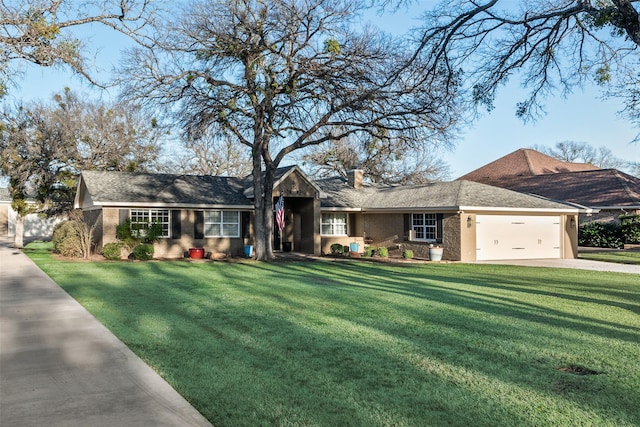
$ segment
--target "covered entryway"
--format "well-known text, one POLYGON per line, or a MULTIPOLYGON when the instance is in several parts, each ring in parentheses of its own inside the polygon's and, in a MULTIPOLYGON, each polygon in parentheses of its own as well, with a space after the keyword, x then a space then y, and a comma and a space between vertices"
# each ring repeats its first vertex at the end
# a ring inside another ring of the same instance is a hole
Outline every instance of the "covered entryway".
POLYGON ((476 215, 476 260, 524 259, 561 258, 561 216, 530 216, 508 215, 476 215))
MULTIPOLYGON (((282 233, 282 247, 280 237, 275 220, 275 211, 274 214, 274 250, 282 250, 313 254, 315 249, 314 228, 314 199, 310 198, 292 197, 284 197, 285 221, 285 226, 282 233)), ((275 206, 276 200, 273 201, 275 206)))

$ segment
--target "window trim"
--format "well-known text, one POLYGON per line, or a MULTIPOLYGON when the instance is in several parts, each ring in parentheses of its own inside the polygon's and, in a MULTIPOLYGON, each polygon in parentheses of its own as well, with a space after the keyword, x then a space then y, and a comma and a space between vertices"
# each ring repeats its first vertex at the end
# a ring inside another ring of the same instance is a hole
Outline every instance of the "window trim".
MULTIPOLYGON (((145 212, 144 217, 145 215, 148 219, 145 224, 152 224, 153 213, 155 213, 156 218, 158 217, 167 218, 166 222, 164 221, 158 221, 162 226, 163 234, 158 237, 162 239, 167 239, 171 238, 171 209, 155 208, 129 208, 129 218, 131 230, 133 233, 134 229, 133 228, 134 224, 144 224, 145 222, 133 220, 133 211, 141 212, 145 212)), ((135 230, 139 232, 139 229, 135 230)))
POLYGON ((204 210, 203 227, 203 232, 204 238, 241 238, 241 211, 224 210, 218 209, 220 210, 204 210), (207 225, 214 224, 220 226, 220 235, 208 234, 208 230, 207 225), (234 235, 224 235, 224 225, 229 225, 234 223, 236 227, 234 235), (236 213, 236 222, 224 222, 224 213, 236 213), (210 216, 208 215, 215 212, 220 212, 220 222, 209 221, 210 216))
POLYGON ((341 212, 326 212, 321 214, 320 232, 321 236, 342 236, 347 237, 350 235, 349 218, 349 214, 341 212), (338 216, 343 216, 345 221, 344 224, 345 233, 335 233, 335 229, 337 225, 342 226, 342 223, 338 224, 332 221, 327 223, 324 219, 328 216, 332 216, 330 217, 335 218, 338 216), (331 233, 324 233, 324 228, 327 224, 331 226, 331 233))
POLYGON ((437 213, 423 212, 425 213, 410 213, 410 240, 415 241, 433 243, 437 243, 441 237, 438 232, 438 223, 439 219, 437 213), (431 234, 435 237, 416 238, 416 228, 422 228, 425 236, 431 234), (423 225, 415 225, 414 219, 417 214, 421 216, 423 221, 423 225), (433 220, 433 225, 427 225, 427 220, 433 220))

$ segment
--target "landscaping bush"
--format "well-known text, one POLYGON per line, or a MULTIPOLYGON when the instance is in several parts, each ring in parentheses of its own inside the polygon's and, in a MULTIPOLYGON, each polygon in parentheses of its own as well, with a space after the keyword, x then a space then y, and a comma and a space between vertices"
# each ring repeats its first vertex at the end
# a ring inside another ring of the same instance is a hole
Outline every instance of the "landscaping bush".
POLYGON ((117 239, 124 243, 125 246, 129 248, 133 248, 143 243, 149 244, 158 240, 162 234, 162 225, 158 223, 136 224, 132 231, 132 225, 130 219, 127 219, 124 223, 116 226, 116 235, 117 239))
POLYGON ((607 248, 618 248, 623 246, 623 241, 621 228, 619 225, 611 223, 590 222, 580 226, 578 239, 580 247, 581 246, 607 248))
POLYGON ((379 256, 382 257, 386 258, 389 255, 388 248, 384 247, 379 247, 377 251, 379 256))
POLYGON ((59 223, 53 229, 52 241, 54 248, 54 252, 67 257, 82 258, 83 254, 82 244, 80 236, 79 226, 77 222, 72 220, 59 223))
POLYGON ((406 259, 412 259, 414 258, 414 254, 413 250, 409 250, 405 249, 404 251, 403 249, 402 257, 406 259))
POLYGON ((154 248, 152 244, 144 243, 139 245, 138 245, 133 248, 133 255, 135 259, 142 260, 149 260, 153 259, 154 252, 154 248))
POLYGON ((111 260, 121 260, 121 251, 124 245, 123 243, 119 242, 113 242, 111 243, 107 243, 102 249, 102 254, 106 259, 111 260))
POLYGON ((376 248, 372 246, 367 246, 366 248, 365 246, 364 256, 367 257, 372 257, 376 251, 376 248))
POLYGON ((621 233, 623 237, 625 243, 636 244, 640 244, 640 215, 622 215, 619 217, 621 226, 621 233))
POLYGON ((331 254, 335 256, 340 256, 344 254, 344 247, 342 244, 338 243, 335 243, 330 246, 331 254))

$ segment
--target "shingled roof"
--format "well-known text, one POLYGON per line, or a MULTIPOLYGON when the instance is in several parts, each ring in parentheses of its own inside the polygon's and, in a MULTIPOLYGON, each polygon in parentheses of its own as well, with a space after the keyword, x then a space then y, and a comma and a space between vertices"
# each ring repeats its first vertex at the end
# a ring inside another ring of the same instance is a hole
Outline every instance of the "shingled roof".
POLYGON ((463 176, 458 180, 468 180, 525 193, 539 195, 550 199, 559 200, 599 209, 640 208, 640 178, 635 177, 614 169, 601 169, 589 164, 563 162, 551 157, 530 149, 520 149, 463 176))
POLYGON ((242 206, 249 206, 253 204, 242 193, 245 188, 242 179, 230 177, 140 173, 89 171, 84 171, 81 178, 88 191, 94 205, 138 205, 146 203, 153 204, 161 203, 171 206, 217 205, 242 206))
POLYGON ((460 177, 459 180, 467 180, 485 183, 490 185, 494 185, 506 176, 535 176, 539 175, 596 170, 600 169, 592 164, 565 162, 531 149, 519 149, 469 173, 460 177))
MULTIPOLYGON (((444 182, 412 186, 366 185, 359 189, 352 188, 344 178, 332 178, 312 182, 321 192, 321 207, 326 210, 377 211, 405 210, 460 210, 474 208, 522 210, 576 210, 575 206, 480 183, 469 181, 444 182)), ((89 205, 98 206, 130 206, 161 205, 169 207, 204 207, 221 206, 251 208, 253 203, 246 193, 250 181, 245 178, 139 173, 83 171, 80 186, 84 185, 90 198, 89 205)), ((280 178, 286 177, 293 169, 285 168, 277 173, 280 178)))
POLYGON ((635 177, 614 169, 601 169, 597 170, 530 176, 522 176, 504 177, 492 184, 520 192, 542 195, 553 199, 566 201, 596 208, 614 208, 627 207, 636 209, 640 207, 640 178, 635 177))
POLYGON ((358 206, 365 211, 412 210, 461 210, 475 208, 498 209, 503 208, 517 210, 572 210, 577 208, 568 204, 492 186, 470 181, 441 182, 414 186, 380 186, 370 185, 358 190, 348 187, 345 180, 340 178, 316 181, 328 197, 320 201, 323 208, 347 208, 351 206, 358 206))

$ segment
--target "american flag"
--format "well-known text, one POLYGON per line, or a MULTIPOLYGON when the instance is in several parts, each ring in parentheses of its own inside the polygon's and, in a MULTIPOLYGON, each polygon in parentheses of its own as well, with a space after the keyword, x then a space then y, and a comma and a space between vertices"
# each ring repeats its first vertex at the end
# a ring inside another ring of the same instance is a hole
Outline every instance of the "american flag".
POLYGON ((281 233, 283 229, 285 224, 284 223, 284 200, 282 195, 281 194, 275 206, 276 212, 276 222, 279 229, 281 233))

